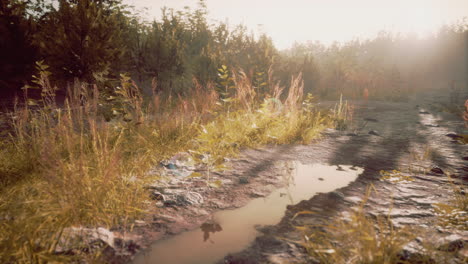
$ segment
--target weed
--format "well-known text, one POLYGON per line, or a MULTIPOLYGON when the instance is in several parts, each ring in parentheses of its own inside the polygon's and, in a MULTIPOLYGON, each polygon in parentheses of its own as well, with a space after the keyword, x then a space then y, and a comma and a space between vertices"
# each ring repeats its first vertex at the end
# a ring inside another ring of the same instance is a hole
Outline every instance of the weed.
MULTIPOLYGON (((300 245, 304 246, 311 257, 323 263, 397 263, 401 260, 400 254, 404 246, 416 237, 415 232, 409 228, 405 227, 398 229, 394 227, 388 217, 384 216, 379 216, 375 219, 367 215, 363 209, 370 195, 372 187, 369 187, 364 200, 360 206, 351 212, 344 218, 338 218, 332 221, 332 223, 321 226, 297 226, 296 228, 303 232, 304 238, 300 245)), ((302 214, 312 212, 300 212, 293 217, 295 218, 302 214)))
POLYGON ((439 203, 433 204, 435 212, 438 216, 440 226, 454 228, 462 230, 468 230, 468 195, 460 186, 456 185, 450 177, 450 175, 448 175, 453 193, 452 199, 447 203, 439 203))

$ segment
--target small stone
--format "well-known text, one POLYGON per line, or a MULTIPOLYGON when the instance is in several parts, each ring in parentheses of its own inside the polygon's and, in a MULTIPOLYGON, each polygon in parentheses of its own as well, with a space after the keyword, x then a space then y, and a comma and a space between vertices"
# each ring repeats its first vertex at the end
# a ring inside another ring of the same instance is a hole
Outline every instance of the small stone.
POLYGON ((447 133, 449 134, 444 135, 453 139, 460 139, 464 137, 458 135, 455 133, 447 133))
POLYGON ((320 177, 319 176, 318 180, 323 181, 324 181, 324 179, 320 177))
POLYGON ((158 222, 163 221, 161 222, 172 223, 176 223, 178 221, 176 217, 168 215, 163 214, 159 214, 159 215, 153 217, 153 221, 158 222))
POLYGON ((380 122, 376 119, 372 118, 364 118, 365 121, 372 122, 380 122))
POLYGON ((424 254, 424 249, 420 246, 418 242, 414 241, 412 241, 403 247, 403 249, 398 253, 398 257, 405 263, 421 263, 420 260, 424 260, 424 263, 433 263, 435 264, 436 262, 428 256, 424 254))
POLYGON ((180 193, 176 195, 176 203, 179 205, 194 205, 201 204, 205 201, 204 200, 201 194, 195 192, 187 191, 189 192, 180 193))
POLYGON ((442 244, 436 248, 441 251, 451 252, 455 252, 459 250, 460 249, 464 248, 467 243, 462 237, 456 234, 452 234, 442 239, 443 242, 446 242, 442 244))
POLYGON ((431 114, 429 112, 424 110, 420 110, 419 113, 420 114, 431 114))
POLYGON ((113 232, 106 228, 101 227, 95 228, 73 227, 63 229, 63 234, 61 238, 58 242, 57 246, 55 250, 57 253, 62 252, 66 252, 73 249, 77 246, 84 245, 92 247, 93 246, 100 248, 107 246, 111 247, 115 247, 114 240, 115 240, 115 236, 113 232))
POLYGON ((265 197, 266 195, 267 194, 256 191, 252 191, 250 194, 250 196, 254 198, 265 197))
POLYGON ((380 136, 380 134, 375 130, 370 130, 368 133, 368 134, 378 136, 380 136))
POLYGON ((154 191, 150 194, 150 198, 153 200, 158 201, 165 201, 165 196, 159 192, 155 191, 154 191))
POLYGON ((341 199, 345 199, 345 195, 341 192, 337 191, 334 191, 330 193, 332 196, 332 197, 341 199))
POLYGON ((444 172, 441 168, 437 167, 432 167, 430 171, 433 173, 440 174, 444 174, 444 172))
POLYGON ((164 201, 164 206, 167 207, 173 207, 177 206, 177 202, 174 200, 166 200, 168 201, 164 201))
POLYGON ((242 184, 248 184, 249 183, 249 179, 246 177, 239 177, 239 183, 242 184))

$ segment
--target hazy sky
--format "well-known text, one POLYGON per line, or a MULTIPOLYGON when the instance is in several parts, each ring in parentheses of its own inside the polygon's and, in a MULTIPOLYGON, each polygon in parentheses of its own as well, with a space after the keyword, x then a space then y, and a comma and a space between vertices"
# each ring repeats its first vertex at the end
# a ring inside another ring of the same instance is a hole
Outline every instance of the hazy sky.
MULTIPOLYGON (((241 23, 256 31, 261 30, 271 36, 278 48, 287 48, 295 41, 318 40, 327 44, 335 41, 346 41, 358 37, 365 38, 374 36, 381 30, 399 31, 404 33, 413 32, 421 35, 426 34, 444 23, 450 23, 468 16, 468 0, 206 0, 210 18, 219 21, 228 21, 232 26, 241 23)), ((125 0, 138 8, 147 7, 149 16, 159 18, 161 13, 160 8, 165 6, 179 10, 186 6, 195 6, 198 0, 125 0)))

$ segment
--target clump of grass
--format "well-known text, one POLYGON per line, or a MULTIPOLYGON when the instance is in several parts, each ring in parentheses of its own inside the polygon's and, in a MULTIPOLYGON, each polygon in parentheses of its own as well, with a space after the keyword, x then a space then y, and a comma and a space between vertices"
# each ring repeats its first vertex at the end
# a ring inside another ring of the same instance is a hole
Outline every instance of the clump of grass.
POLYGON ((448 175, 453 192, 453 196, 451 200, 447 203, 439 203, 433 204, 435 212, 438 215, 439 225, 449 228, 453 228, 468 231, 468 195, 461 187, 457 185, 451 180, 450 175, 448 175))
POLYGON ((380 180, 388 181, 392 183, 409 182, 414 181, 414 178, 410 175, 405 175, 401 172, 397 170, 387 171, 381 170, 380 173, 381 177, 380 180))
MULTIPOLYGON (((364 207, 369 196, 371 188, 368 188, 365 198, 359 207, 349 213, 348 217, 335 219, 329 224, 318 226, 301 226, 295 227, 303 232, 304 239, 300 244, 306 248, 309 255, 322 263, 402 263, 400 254, 404 246, 414 239, 416 236, 414 231, 407 227, 399 228, 395 228, 387 216, 379 216, 376 218, 372 218, 365 213, 364 207)), ((302 214, 312 212, 300 212, 293 217, 298 217, 302 214)))
MULTIPOLYGON (((286 99, 282 103, 280 99, 281 93, 277 91, 275 97, 268 97, 259 105, 255 100, 253 88, 249 83, 246 76, 242 75, 242 80, 235 80, 238 85, 238 93, 230 100, 225 100, 226 108, 238 110, 222 112, 212 121, 200 127, 200 132, 194 140, 197 153, 210 153, 214 164, 222 163, 224 157, 235 155, 241 147, 255 147, 268 144, 308 143, 320 136, 320 132, 325 128, 334 126, 336 121, 343 121, 343 112, 336 112, 324 113, 316 109, 311 101, 313 96, 309 95, 307 100, 302 100, 303 83, 300 75, 292 79, 286 99), (257 104, 257 108, 245 107, 257 104)), ((342 109, 343 104, 341 101, 338 109, 342 109)))
POLYGON ((434 151, 432 147, 430 146, 425 146, 422 150, 422 152, 418 151, 411 151, 410 153, 411 157, 410 157, 412 161, 418 162, 419 161, 427 161, 431 159, 433 155, 434 151))
POLYGON ((344 130, 348 127, 346 121, 351 120, 353 112, 352 111, 352 107, 348 105, 347 101, 343 101, 343 97, 341 94, 340 97, 339 103, 337 103, 332 111, 332 117, 335 123, 335 127, 339 130, 344 130))

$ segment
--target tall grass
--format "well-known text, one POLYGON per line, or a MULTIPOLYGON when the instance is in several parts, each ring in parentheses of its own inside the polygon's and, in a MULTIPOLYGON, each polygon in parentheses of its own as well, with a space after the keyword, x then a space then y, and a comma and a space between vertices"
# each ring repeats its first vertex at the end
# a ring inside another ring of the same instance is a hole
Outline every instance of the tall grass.
MULTIPOLYGON (((3 220, 0 226, 0 262, 7 262, 11 260, 30 263, 40 263, 59 258, 54 253, 55 246, 63 228, 70 226, 102 226, 111 227, 119 225, 126 225, 143 211, 146 198, 142 185, 131 180, 131 176, 142 177, 144 170, 148 168, 144 161, 148 159, 147 153, 127 155, 128 150, 134 152, 133 142, 138 141, 138 137, 130 134, 129 130, 136 129, 127 124, 113 124, 105 122, 98 114, 98 95, 96 89, 89 98, 78 101, 74 94, 70 94, 62 108, 55 107, 55 101, 43 100, 41 107, 35 108, 28 106, 14 109, 12 123, 13 131, 0 153, 1 157, 0 170, 2 175, 0 216, 3 220)), ((80 84, 75 84, 74 90, 85 90, 80 84)), ((142 141, 135 144, 141 145, 142 141)))
POLYGON ((181 151, 189 151, 209 157, 209 165, 221 163, 225 157, 236 154, 240 147, 252 147, 264 144, 307 143, 318 137, 323 128, 335 125, 344 115, 334 112, 325 113, 316 110, 310 98, 303 103, 303 84, 301 76, 293 77, 285 99, 281 102, 283 88, 273 85, 268 97, 261 97, 246 74, 241 73, 235 76, 236 90, 221 101, 213 86, 203 87, 195 81, 193 86, 185 95, 161 94, 157 88, 157 82, 153 81, 153 96, 144 98, 135 84, 123 74, 119 83, 112 92, 103 93, 97 87, 77 82, 69 87, 66 99, 60 108, 55 100, 55 88, 51 86, 46 74, 41 74, 38 81, 42 94, 41 100, 26 99, 25 105, 16 107, 10 115, 12 130, 9 137, 1 142, 0 157, 0 263, 14 262, 41 263, 52 261, 64 261, 65 256, 56 254, 57 243, 64 235, 62 231, 70 226, 107 227, 118 227, 129 228, 135 219, 146 213, 148 196, 144 187, 148 180, 155 181, 147 173, 151 167, 181 151))

